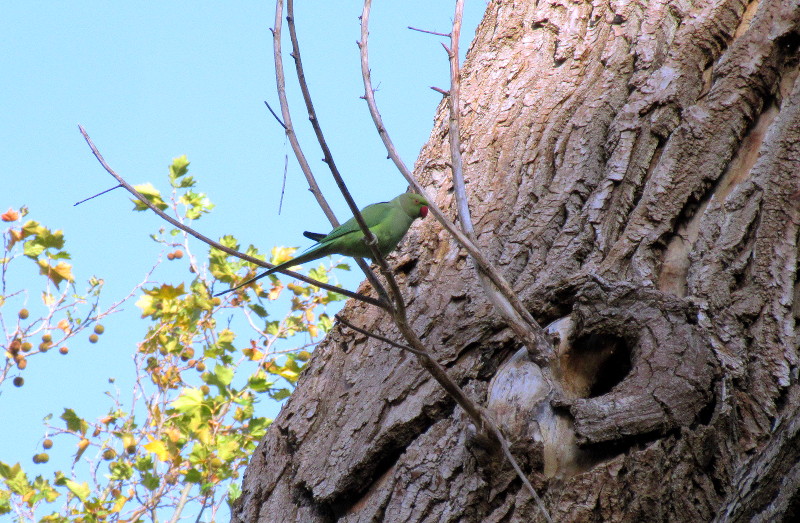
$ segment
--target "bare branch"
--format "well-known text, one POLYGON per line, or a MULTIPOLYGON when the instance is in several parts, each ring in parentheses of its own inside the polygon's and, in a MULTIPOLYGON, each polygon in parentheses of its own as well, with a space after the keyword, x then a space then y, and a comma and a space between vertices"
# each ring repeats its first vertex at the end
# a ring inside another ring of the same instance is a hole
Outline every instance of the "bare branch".
MULTIPOLYGON (((228 254, 239 258, 261 267, 269 269, 275 266, 256 258, 227 247, 205 236, 168 215, 159 209, 148 199, 129 184, 108 165, 95 145, 83 127, 79 125, 79 129, 94 155, 106 171, 119 182, 121 186, 146 205, 161 218, 177 228, 187 233, 210 246, 228 254)), ((357 293, 332 285, 328 284, 289 270, 279 271, 297 279, 316 286, 386 309, 388 305, 374 298, 357 293)))
POLYGON ((365 89, 364 98, 367 102, 373 121, 390 157, 410 185, 430 203, 430 211, 442 225, 471 256, 480 268, 507 299, 508 309, 505 316, 517 315, 521 320, 512 322, 511 326, 524 342, 535 362, 541 366, 547 366, 553 355, 552 346, 545 334, 521 302, 508 282, 475 244, 467 236, 445 217, 442 211, 417 181, 400 157, 386 129, 374 98, 369 66, 368 47, 368 29, 371 0, 365 0, 361 18, 361 39, 358 43, 361 55, 362 77, 365 89), (516 328, 523 324, 530 327, 518 332, 516 328))
MULTIPOLYGON (((489 414, 472 401, 450 377, 442 366, 433 359, 409 325, 405 316, 405 310, 394 281, 383 260, 379 260, 381 271, 388 280, 395 302, 394 320, 403 335, 412 347, 420 351, 418 361, 456 401, 473 421, 479 431, 486 431, 499 442, 505 455, 548 521, 552 521, 544 505, 511 453, 507 441, 489 414)), ((519 301, 512 289, 467 236, 456 228, 446 219, 431 198, 427 198, 431 205, 431 211, 443 225, 475 259, 479 266, 508 297, 509 310, 500 309, 505 317, 517 316, 520 321, 511 321, 510 325, 517 335, 522 338, 530 351, 537 350, 542 364, 548 362, 552 349, 548 339, 519 301), (525 319, 530 327, 519 329, 520 325, 525 327, 525 319), (509 304, 510 300, 514 300, 514 307, 509 304)), ((374 122, 391 158, 408 182, 424 195, 424 191, 400 158, 386 130, 374 99, 368 60, 368 29, 371 0, 365 0, 361 18, 361 39, 360 43, 362 75, 365 89, 365 96, 374 122)), ((456 43, 449 53, 456 61, 455 72, 458 73, 457 58, 457 46, 463 9, 463 0, 457 0, 454 24, 451 34, 456 43)), ((458 109, 458 103, 452 103, 454 89, 457 100, 458 82, 451 89, 451 114, 458 109)), ((460 167, 460 149, 456 158, 460 167)), ((460 143, 456 141, 455 147, 460 147, 460 143)))
MULTIPOLYGON (((287 0, 287 21, 292 47, 292 54, 295 64, 296 73, 311 124, 324 156, 324 161, 329 168, 334 179, 352 211, 354 216, 360 215, 357 207, 347 191, 342 177, 335 163, 334 159, 326 141, 316 114, 304 72, 298 38, 297 38, 293 5, 293 0, 287 0)), ((386 290, 363 258, 354 258, 357 264, 382 299, 389 303, 390 301, 386 290)), ((371 239, 368 234, 365 239, 369 241, 371 239)), ((334 227, 339 224, 331 222, 334 227)))
POLYGON ((378 340, 400 349, 410 352, 417 355, 423 355, 423 353, 406 345, 401 344, 381 335, 368 331, 353 324, 338 314, 333 317, 338 321, 351 329, 364 335, 378 340))
POLYGON ((410 26, 406 27, 411 30, 420 32, 449 38, 451 34, 440 33, 438 32, 426 30, 421 29, 410 26))
POLYGON ((285 80, 282 58, 281 41, 281 34, 283 6, 283 0, 276 0, 275 26, 273 30, 273 41, 277 91, 287 137, 309 185, 309 189, 312 193, 331 224, 338 227, 339 223, 318 185, 307 161, 294 131, 286 97, 285 80))
POLYGON ((434 86, 430 86, 430 90, 431 89, 435 91, 438 92, 444 96, 449 96, 450 92, 448 91, 434 86))
POLYGON ((108 189, 75 203, 74 206, 80 205, 81 204, 92 199, 107 193, 118 188, 123 187, 123 186, 118 184, 118 185, 108 189))
POLYGON ((275 112, 266 100, 264 102, 266 106, 270 112, 273 116, 284 129, 284 130, 288 130, 287 126, 286 125, 275 112))

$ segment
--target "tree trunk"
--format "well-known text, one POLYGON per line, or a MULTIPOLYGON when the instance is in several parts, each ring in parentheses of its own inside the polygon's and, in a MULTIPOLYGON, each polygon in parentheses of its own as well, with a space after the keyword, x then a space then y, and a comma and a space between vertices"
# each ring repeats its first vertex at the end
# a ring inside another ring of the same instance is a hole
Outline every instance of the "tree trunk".
MULTIPOLYGON (((509 279, 535 317, 551 331, 559 357, 549 366, 555 380, 553 390, 482 294, 472 262, 433 220, 418 221, 393 259, 416 331, 469 394, 496 417, 555 521, 794 521, 800 511, 800 396, 797 331, 800 134, 800 87, 798 61, 800 10, 797 0, 623 0, 616 2, 492 0, 463 68, 462 138, 467 186, 479 244, 509 279)), ((338 326, 318 349, 295 392, 253 457, 233 519, 240 522, 304 521, 544 521, 541 514, 501 455, 494 454, 463 414, 408 354, 338 326)), ((447 106, 441 104, 430 140, 417 162, 416 173, 441 206, 454 212, 447 138, 447 106)), ((387 314, 352 301, 343 312, 351 322, 401 341, 387 314)))

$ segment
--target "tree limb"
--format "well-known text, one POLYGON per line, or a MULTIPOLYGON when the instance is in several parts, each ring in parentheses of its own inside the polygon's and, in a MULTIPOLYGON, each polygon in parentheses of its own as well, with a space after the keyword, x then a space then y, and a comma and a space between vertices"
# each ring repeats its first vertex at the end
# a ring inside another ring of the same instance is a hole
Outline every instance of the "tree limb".
MULTIPOLYGON (((426 197, 430 204, 430 211, 442 225, 471 256, 493 283, 507 299, 510 309, 523 320, 521 324, 530 326, 524 333, 515 331, 524 341, 535 362, 545 367, 551 359, 553 351, 550 342, 502 275, 471 240, 448 220, 432 198, 427 195, 400 157, 384 125, 374 97, 369 66, 368 47, 368 29, 371 0, 365 0, 361 18, 361 39, 358 43, 360 51, 362 75, 365 91, 364 98, 368 105, 373 121, 390 157, 400 172, 418 193, 426 197)), ((512 324, 519 325, 519 321, 512 324)))
MULTIPOLYGON (((294 19, 293 0, 287 0, 287 20, 292 48, 292 56, 294 60, 297 77, 301 91, 308 112, 308 116, 324 156, 324 161, 328 166, 335 181, 355 216, 359 212, 357 207, 347 191, 343 190, 344 182, 325 139, 318 119, 316 114, 304 72, 294 19)), ((380 297, 389 304, 390 301, 387 292, 364 259, 356 257, 354 259, 380 297)), ((277 38, 280 38, 281 26, 277 26, 276 22, 277 38)), ((276 67, 282 67, 282 60, 279 64, 276 60, 276 67)), ((313 179, 313 175, 309 172, 306 176, 313 179)), ((340 224, 331 222, 334 227, 340 224)), ((281 5, 283 0, 278 0, 281 5)), ((364 238, 369 241, 370 237, 364 238)), ((282 90, 285 92, 285 85, 282 90)), ((288 105, 286 111, 288 115, 288 105)))
MULTIPOLYGON (((210 246, 228 254, 267 269, 272 269, 274 265, 227 247, 205 236, 168 215, 159 209, 148 199, 128 183, 109 166, 83 127, 79 124, 79 129, 94 155, 106 171, 119 182, 119 184, 136 198, 141 201, 160 217, 177 228, 187 233, 210 246)), ((377 299, 328 284, 289 270, 280 270, 280 272, 310 284, 386 309, 388 305, 377 299)))

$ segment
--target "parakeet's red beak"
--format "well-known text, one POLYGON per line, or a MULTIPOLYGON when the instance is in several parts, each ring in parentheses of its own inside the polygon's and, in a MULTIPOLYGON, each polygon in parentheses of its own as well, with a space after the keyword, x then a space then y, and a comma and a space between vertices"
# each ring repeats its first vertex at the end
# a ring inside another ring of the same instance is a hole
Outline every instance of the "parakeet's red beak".
POLYGON ((428 212, 428 207, 426 206, 422 206, 420 209, 420 217, 424 219, 427 216, 428 212))

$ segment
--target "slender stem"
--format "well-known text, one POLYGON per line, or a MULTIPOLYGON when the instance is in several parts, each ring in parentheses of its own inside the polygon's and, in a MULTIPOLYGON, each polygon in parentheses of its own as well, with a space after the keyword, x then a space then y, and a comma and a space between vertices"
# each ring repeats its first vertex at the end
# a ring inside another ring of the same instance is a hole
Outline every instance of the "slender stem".
POLYGON ((275 24, 273 31, 273 41, 276 83, 283 121, 289 141, 308 183, 310 190, 328 219, 334 227, 339 225, 338 220, 327 202, 318 185, 300 146, 298 139, 294 131, 286 97, 285 80, 282 58, 281 41, 281 32, 283 16, 283 0, 276 0, 275 24))
MULTIPOLYGON (((449 137, 454 190, 460 224, 467 237, 474 242, 474 230, 466 194, 461 151, 460 128, 460 84, 459 43, 463 12, 463 0, 456 0, 456 4, 451 35, 451 44, 449 48, 443 45, 449 56, 451 84, 449 95, 450 108, 449 125, 449 137)), ((536 337, 537 332, 543 334, 535 323, 526 325, 524 319, 519 316, 504 295, 495 288, 480 266, 478 266, 478 276, 487 296, 497 309, 505 318, 514 332, 524 340, 530 351, 532 342, 536 348, 544 347, 536 337)), ((548 522, 552 521, 548 511, 543 502, 512 454, 506 438, 486 412, 486 427, 500 444, 503 452, 548 522)))
MULTIPOLYGON (((328 166, 337 185, 344 196, 354 215, 358 214, 358 209, 349 194, 326 141, 314 107, 304 72, 299 43, 296 32, 295 19, 293 5, 293 0, 287 0, 287 21, 292 47, 292 56, 294 60, 297 77, 303 98, 308 112, 308 116, 324 157, 324 161, 328 166)), ((357 264, 361 269, 373 287, 384 301, 390 302, 387 292, 367 263, 361 258, 354 258, 357 264)), ((333 222, 334 226, 339 225, 333 222)))
POLYGON ((425 197, 430 204, 429 209, 441 224, 472 257, 478 265, 507 299, 508 306, 522 321, 515 324, 527 326, 526 331, 514 332, 522 337, 534 361, 541 366, 548 365, 554 353, 551 344, 541 328, 516 295, 508 282, 477 246, 458 228, 446 217, 438 206, 417 181, 400 157, 386 129, 375 101, 369 66, 368 47, 368 29, 371 0, 365 0, 361 18, 361 40, 357 43, 360 49, 362 76, 365 92, 364 96, 374 123, 391 159, 401 173, 417 192, 425 197))
MULTIPOLYGON (((506 439, 489 414, 470 399, 452 379, 438 362, 434 360, 408 323, 399 290, 383 259, 378 261, 382 274, 386 277, 395 302, 395 308, 392 314, 398 328, 412 347, 421 352, 417 356, 419 362, 461 407, 481 431, 487 431, 500 445, 505 456, 539 507, 547 521, 552 521, 548 512, 511 452, 506 439)), ((432 199, 428 198, 431 205, 431 210, 447 230, 457 238, 501 291, 510 298, 505 303, 515 302, 511 310, 529 322, 527 328, 518 332, 516 322, 511 322, 516 333, 523 336, 529 351, 538 350, 540 358, 546 363, 552 351, 552 347, 543 332, 520 302, 511 288, 505 280, 488 261, 467 235, 457 229, 445 218, 432 199)), ((368 60, 368 28, 371 0, 365 0, 361 20, 361 39, 360 43, 362 74, 365 90, 365 97, 375 124, 390 156, 406 179, 424 196, 422 189, 400 158, 386 130, 376 106, 371 81, 368 60)), ((454 46, 456 54, 464 0, 457 0, 455 20, 451 37, 457 42, 454 46)), ((455 124, 457 132, 457 116, 452 118, 458 107, 458 85, 456 80, 456 104, 451 106, 451 118, 456 120, 455 124)), ((458 154, 454 157, 460 165, 460 146, 456 132, 455 144, 451 143, 451 148, 455 145, 458 154)), ((471 233, 471 222, 467 221, 465 230, 471 233)), ((451 64, 451 75, 458 72, 457 62, 454 69, 451 64)), ((451 51, 451 57, 459 58, 451 51)))
MULTIPOLYGON (((273 268, 273 265, 256 258, 227 247, 205 236, 168 215, 159 209, 148 199, 129 184, 109 166, 83 127, 79 125, 79 129, 94 155, 106 171, 113 177, 131 194, 146 205, 160 217, 177 228, 189 234, 208 245, 221 251, 267 269, 273 268)), ((281 270, 280 272, 315 286, 339 293, 358 300, 386 309, 387 305, 379 300, 310 278, 301 274, 287 270, 281 270)))
POLYGON ((188 499, 189 494, 193 486, 190 482, 182 489, 180 498, 176 507, 175 512, 169 522, 170 523, 177 523, 180 519, 181 513, 188 499))
POLYGON ((451 37, 451 34, 447 34, 428 30, 425 30, 417 28, 411 26, 407 26, 408 29, 419 32, 445 37, 451 37))
POLYGON ((337 313, 335 319, 351 329, 364 335, 378 340, 400 349, 419 355, 424 354, 419 351, 406 345, 398 343, 384 336, 368 331, 353 324, 337 313))

